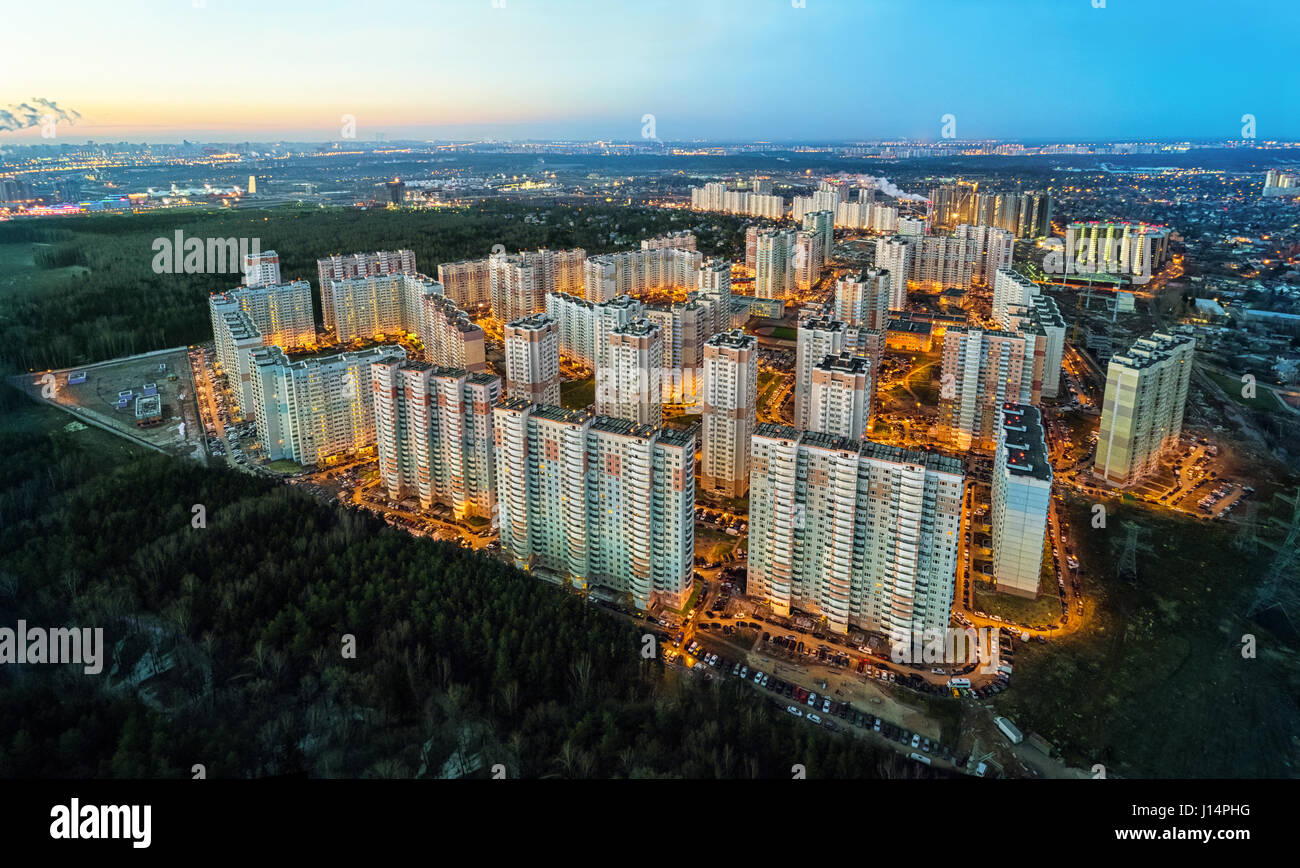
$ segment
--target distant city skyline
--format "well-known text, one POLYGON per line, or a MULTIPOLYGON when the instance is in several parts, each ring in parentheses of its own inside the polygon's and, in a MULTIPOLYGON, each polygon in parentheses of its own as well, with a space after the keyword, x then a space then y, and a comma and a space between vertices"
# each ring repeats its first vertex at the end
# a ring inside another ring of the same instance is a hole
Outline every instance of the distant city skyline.
MULTIPOLYGON (((450 0, 375 0, 359 18, 355 5, 332 2, 258 4, 242 0, 179 0, 134 5, 131 18, 106 18, 103 4, 79 0, 58 4, 61 28, 47 39, 49 6, 7 9, 10 39, 0 80, 0 109, 46 99, 81 115, 75 124, 59 123, 56 141, 294 141, 476 139, 839 142, 863 139, 1072 141, 1225 139, 1243 138, 1243 115, 1252 115, 1258 140, 1300 139, 1294 100, 1300 80, 1287 40, 1274 37, 1292 12, 1284 0, 1235 6, 1204 0, 1186 0, 1174 6, 1126 1, 1063 0, 1042 4, 1002 0, 893 3, 844 0, 722 0, 612 3, 576 0, 450 0)), ((0 145, 44 142, 39 125, 0 132, 0 145)))

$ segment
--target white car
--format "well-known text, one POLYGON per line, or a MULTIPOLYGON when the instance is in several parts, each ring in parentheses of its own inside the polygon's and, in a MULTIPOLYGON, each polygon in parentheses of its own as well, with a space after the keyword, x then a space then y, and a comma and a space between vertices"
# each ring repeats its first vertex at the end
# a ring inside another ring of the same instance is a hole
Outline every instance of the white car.
POLYGON ((807 716, 807 720, 815 724, 819 724, 822 722, 820 717, 816 714, 811 714, 811 713, 807 716))
POLYGON ((744 679, 748 677, 748 673, 749 671, 747 666, 742 666, 739 674, 739 678, 744 679))
POLYGON ((787 712, 788 712, 797 717, 802 717, 803 715, 802 710, 792 705, 787 707, 787 712))
POLYGON ((753 682, 761 684, 764 678, 764 674, 760 671, 756 671, 753 677, 753 682))
POLYGON ((919 734, 914 734, 911 740, 911 747, 916 748, 920 746, 920 738, 919 734))

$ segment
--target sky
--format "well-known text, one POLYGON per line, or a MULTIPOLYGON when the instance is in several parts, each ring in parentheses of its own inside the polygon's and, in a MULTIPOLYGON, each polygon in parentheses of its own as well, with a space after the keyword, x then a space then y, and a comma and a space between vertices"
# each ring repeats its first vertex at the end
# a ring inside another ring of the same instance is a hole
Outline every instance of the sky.
MULTIPOLYGON (((1293 59, 1300 6, 1297 0, 515 0, 114 0, 7 0, 3 17, 8 37, 0 57, 0 109, 43 98, 82 116, 54 130, 62 141, 329 141, 344 138, 345 115, 354 118, 356 139, 642 139, 645 132, 666 141, 836 141, 889 138, 940 139, 946 114, 957 139, 1074 140, 1239 138, 1248 113, 1261 140, 1300 139, 1300 65, 1293 59)), ((0 131, 0 144, 41 142, 41 129, 0 131)))

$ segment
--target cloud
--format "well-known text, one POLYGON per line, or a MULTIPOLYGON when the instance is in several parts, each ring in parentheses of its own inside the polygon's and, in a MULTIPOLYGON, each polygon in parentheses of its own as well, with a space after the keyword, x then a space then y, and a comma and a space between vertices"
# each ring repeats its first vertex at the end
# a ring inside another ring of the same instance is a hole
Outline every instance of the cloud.
POLYGON ((19 104, 0 108, 0 130, 11 131, 39 126, 47 115, 59 121, 72 125, 82 117, 76 110, 61 108, 55 101, 34 97, 30 100, 19 104))

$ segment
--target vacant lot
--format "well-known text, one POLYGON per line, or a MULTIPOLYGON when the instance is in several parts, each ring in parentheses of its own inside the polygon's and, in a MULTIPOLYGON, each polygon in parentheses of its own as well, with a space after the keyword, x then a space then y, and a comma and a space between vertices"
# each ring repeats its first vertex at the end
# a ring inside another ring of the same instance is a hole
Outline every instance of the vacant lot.
POLYGON ((1036 731, 1058 746, 1069 764, 1085 768, 1102 763, 1111 773, 1128 776, 1211 777, 1292 777, 1297 773, 1300 681, 1292 644, 1245 617, 1271 553, 1234 550, 1232 528, 1111 501, 1106 528, 1091 529, 1091 503, 1071 497, 1065 511, 1073 528, 1089 603, 1088 629, 1048 645, 1018 645, 1013 688, 997 697, 996 707, 1028 732, 1036 731), (1120 582, 1115 573, 1128 526, 1140 527, 1136 582, 1120 582), (1242 656, 1246 636, 1255 637, 1255 657, 1242 656))

